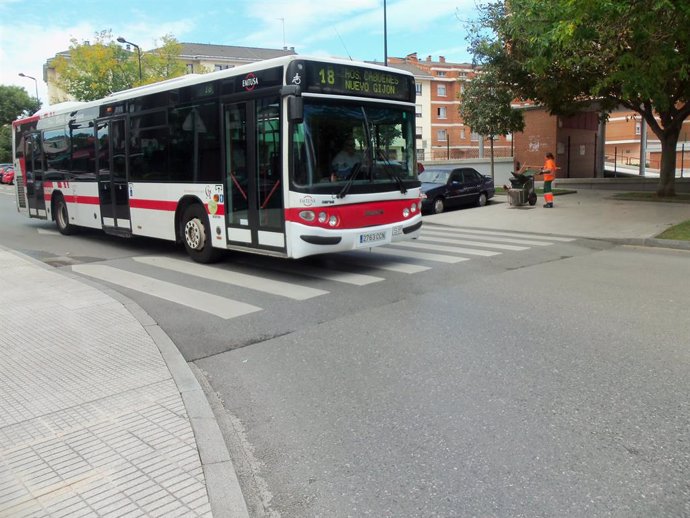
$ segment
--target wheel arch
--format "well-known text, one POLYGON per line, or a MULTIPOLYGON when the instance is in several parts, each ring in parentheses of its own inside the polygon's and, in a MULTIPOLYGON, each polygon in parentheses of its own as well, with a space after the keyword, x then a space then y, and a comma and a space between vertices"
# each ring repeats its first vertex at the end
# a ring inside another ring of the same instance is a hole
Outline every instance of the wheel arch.
POLYGON ((175 213, 175 240, 178 244, 182 242, 183 231, 182 227, 183 223, 182 218, 187 208, 196 204, 202 207, 206 213, 206 207, 199 197, 194 195, 185 195, 179 200, 175 213))

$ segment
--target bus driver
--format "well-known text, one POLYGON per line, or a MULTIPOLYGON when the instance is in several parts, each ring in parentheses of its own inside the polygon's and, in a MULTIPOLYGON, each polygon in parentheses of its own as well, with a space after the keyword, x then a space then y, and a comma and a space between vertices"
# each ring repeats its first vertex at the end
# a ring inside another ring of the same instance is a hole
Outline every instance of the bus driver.
POLYGON ((355 148, 354 137, 348 137, 345 142, 341 151, 337 153, 331 163, 331 181, 346 180, 351 173, 354 166, 358 163, 362 163, 362 155, 360 151, 355 148))

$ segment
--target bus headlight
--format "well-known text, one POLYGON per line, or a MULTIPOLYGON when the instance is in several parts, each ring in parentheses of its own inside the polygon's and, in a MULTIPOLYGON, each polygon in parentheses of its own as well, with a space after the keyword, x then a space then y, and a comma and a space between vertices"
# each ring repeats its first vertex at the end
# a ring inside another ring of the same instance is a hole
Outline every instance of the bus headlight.
POLYGON ((326 222, 328 218, 327 214, 324 212, 320 212, 318 215, 318 222, 322 224, 326 223, 326 222))
POLYGON ((404 218, 407 218, 410 214, 410 210, 408 208, 404 208, 402 212, 404 218))
POLYGON ((300 211, 299 213, 299 217, 306 221, 310 222, 314 221, 315 217, 316 217, 314 212, 309 210, 304 210, 306 211, 300 211))
POLYGON ((333 227, 337 226, 338 222, 338 220, 337 216, 333 215, 332 214, 328 220, 328 224, 332 227, 333 227))

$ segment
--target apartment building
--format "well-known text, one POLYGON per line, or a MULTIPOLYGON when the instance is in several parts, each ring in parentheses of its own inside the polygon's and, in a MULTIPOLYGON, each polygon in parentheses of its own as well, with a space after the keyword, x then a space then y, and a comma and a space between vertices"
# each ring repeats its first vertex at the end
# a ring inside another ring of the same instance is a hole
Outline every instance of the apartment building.
MULTIPOLYGON (((415 75, 417 91, 417 155, 423 160, 432 160, 474 158, 481 156, 488 156, 488 140, 483 140, 465 124, 459 114, 460 100, 465 84, 473 79, 477 71, 472 64, 447 62, 444 56, 439 56, 436 61, 430 56, 420 60, 415 52, 403 58, 388 57, 389 66, 409 70, 415 75), (487 151, 485 155, 483 151, 486 145, 487 151)), ((494 145, 495 156, 511 156, 511 136, 496 138, 494 145)))
MULTIPOLYGON (((282 49, 275 49, 208 44, 190 43, 183 42, 179 59, 185 63, 187 73, 202 73, 230 68, 240 65, 277 57, 296 54, 294 47, 286 47, 282 49)), ((47 83, 49 104, 55 104, 59 102, 75 100, 74 98, 59 88, 56 83, 56 73, 53 63, 57 57, 62 56, 69 59, 69 50, 58 53, 44 64, 43 71, 43 80, 47 83)))

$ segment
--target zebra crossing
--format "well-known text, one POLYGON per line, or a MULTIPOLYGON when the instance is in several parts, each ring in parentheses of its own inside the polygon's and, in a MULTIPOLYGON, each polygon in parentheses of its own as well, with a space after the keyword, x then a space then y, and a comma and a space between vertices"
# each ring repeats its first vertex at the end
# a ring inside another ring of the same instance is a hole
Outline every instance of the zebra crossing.
MULTIPOLYGON (((395 243, 385 246, 339 254, 325 266, 289 261, 275 261, 269 270, 258 265, 253 266, 257 273, 244 273, 232 264, 202 265, 192 261, 160 256, 132 257, 133 261, 162 272, 172 272, 181 279, 185 277, 201 279, 222 285, 232 286, 292 301, 299 302, 330 295, 331 291, 307 285, 307 277, 358 287, 386 282, 388 273, 409 275, 420 274, 433 268, 435 264, 457 264, 479 258, 493 257, 506 253, 519 253, 533 248, 574 241, 574 238, 545 235, 426 225, 420 239, 395 243), (270 278, 270 271, 277 271, 280 277, 290 280, 278 280, 270 278)), ((261 311, 261 307, 242 301, 133 272, 113 266, 97 264, 81 264, 70 267, 76 273, 210 314, 226 320, 261 311)))

